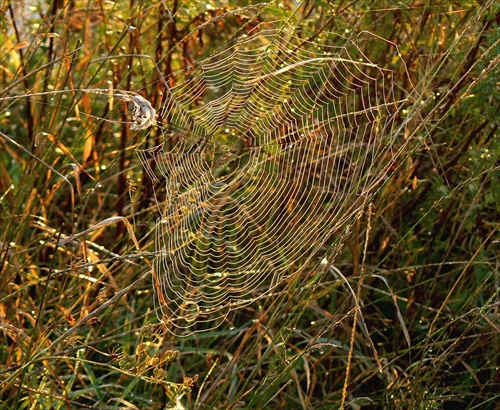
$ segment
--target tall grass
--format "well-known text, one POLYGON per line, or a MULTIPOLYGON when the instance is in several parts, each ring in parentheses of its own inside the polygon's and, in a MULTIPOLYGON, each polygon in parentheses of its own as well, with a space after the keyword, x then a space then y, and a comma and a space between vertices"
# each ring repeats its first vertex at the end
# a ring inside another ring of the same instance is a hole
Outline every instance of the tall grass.
POLYGON ((500 189, 498 121, 500 64, 499 7, 491 0, 482 5, 466 1, 428 5, 424 2, 342 2, 335 6, 322 2, 256 4, 240 9, 233 3, 138 2, 55 2, 21 3, 5 1, 0 12, 0 333, 0 408, 128 408, 271 409, 392 408, 495 409, 498 401, 500 355, 498 338, 500 189), (161 134, 130 130, 133 108, 117 97, 82 91, 96 88, 139 93, 157 109, 163 103, 164 78, 224 45, 239 29, 272 19, 287 20, 303 38, 319 41, 329 32, 351 35, 366 31, 391 41, 374 42, 363 52, 380 66, 394 69, 396 92, 402 98, 413 96, 399 121, 407 124, 400 140, 410 142, 368 209, 344 235, 342 252, 334 252, 333 239, 319 256, 276 290, 241 310, 233 312, 219 329, 187 338, 174 338, 156 318, 150 272, 156 212, 151 183, 134 150, 160 142, 161 134), (404 61, 412 84, 405 82, 404 61))

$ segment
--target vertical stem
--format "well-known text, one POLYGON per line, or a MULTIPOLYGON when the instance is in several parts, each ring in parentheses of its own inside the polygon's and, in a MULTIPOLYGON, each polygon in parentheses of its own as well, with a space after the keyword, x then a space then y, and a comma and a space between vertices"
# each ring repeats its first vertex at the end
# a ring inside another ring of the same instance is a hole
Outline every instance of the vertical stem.
POLYGON ((354 314, 353 323, 350 341, 350 346, 348 354, 345 379, 343 389, 340 409, 344 409, 346 399, 352 360, 354 348, 356 329, 359 313, 361 308, 360 305, 360 301, 361 291, 365 269, 365 264, 371 226, 372 204, 370 203, 368 207, 368 217, 366 234, 361 266, 360 269, 360 278, 358 283, 357 292, 355 303, 356 304, 354 314))
MULTIPOLYGON (((28 137, 31 142, 32 148, 34 147, 34 123, 33 116, 31 108, 31 100, 28 94, 26 97, 26 119, 28 131, 28 137)), ((18 50, 20 61, 20 71, 24 77, 23 83, 26 90, 30 90, 27 73, 26 64, 24 60, 24 55, 22 49, 18 50)), ((13 26, 16 36, 17 41, 20 42, 20 36, 15 20, 15 14, 10 1, 8 7, 10 13, 13 26)))

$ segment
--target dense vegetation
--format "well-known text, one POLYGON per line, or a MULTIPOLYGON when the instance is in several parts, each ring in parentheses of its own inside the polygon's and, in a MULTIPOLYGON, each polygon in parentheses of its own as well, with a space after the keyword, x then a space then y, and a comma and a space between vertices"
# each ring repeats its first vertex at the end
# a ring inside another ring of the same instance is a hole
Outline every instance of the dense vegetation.
POLYGON ((5 0, 0 5, 0 408, 193 409, 321 409, 346 408, 431 409, 496 409, 500 400, 499 243, 500 204, 499 143, 500 71, 500 6, 495 1, 319 1, 255 3, 238 2, 120 1, 17 2, 5 0), (331 38, 325 33, 341 33, 340 39, 366 32, 385 41, 368 42, 364 54, 381 67, 393 70, 395 94, 409 101, 397 120, 404 125, 397 159, 372 201, 341 239, 334 238, 274 292, 231 314, 218 329, 182 338, 172 335, 157 318, 151 274, 157 213, 151 183, 135 152, 138 147, 162 142, 158 129, 133 131, 128 125, 132 107, 87 89, 136 91, 158 109, 164 102, 164 79, 175 87, 174 73, 218 49, 239 30, 274 20, 293 29, 299 37, 320 42, 331 38))

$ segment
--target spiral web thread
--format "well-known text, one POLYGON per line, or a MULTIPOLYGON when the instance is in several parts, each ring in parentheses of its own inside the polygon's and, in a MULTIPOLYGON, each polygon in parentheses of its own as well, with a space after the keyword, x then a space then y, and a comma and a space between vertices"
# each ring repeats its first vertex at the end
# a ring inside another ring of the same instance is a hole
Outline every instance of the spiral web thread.
POLYGON ((165 104, 158 112, 164 124, 161 129, 164 142, 158 147, 140 151, 139 155, 150 177, 165 184, 166 200, 158 203, 159 215, 156 228, 156 256, 153 275, 156 298, 163 320, 181 335, 215 328, 222 323, 232 309, 247 305, 280 283, 307 263, 329 241, 355 219, 382 180, 394 158, 392 147, 394 120, 404 101, 396 101, 393 95, 390 71, 378 67, 367 59, 354 43, 336 47, 307 42, 281 30, 257 27, 220 51, 199 62, 195 67, 178 72, 179 82, 168 91, 165 104))

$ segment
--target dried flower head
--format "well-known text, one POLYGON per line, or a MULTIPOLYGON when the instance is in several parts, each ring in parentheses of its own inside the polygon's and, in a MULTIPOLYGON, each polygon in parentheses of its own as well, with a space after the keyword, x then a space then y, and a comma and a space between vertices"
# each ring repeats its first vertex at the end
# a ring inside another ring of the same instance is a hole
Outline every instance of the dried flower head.
POLYGON ((140 95, 134 92, 128 91, 118 91, 118 90, 113 93, 113 97, 121 99, 128 102, 132 102, 134 107, 132 113, 133 125, 129 128, 132 130, 141 130, 146 129, 155 124, 156 118, 156 110, 152 107, 151 103, 140 95))
POLYGON ((134 123, 130 128, 133 130, 139 130, 146 129, 155 124, 156 116, 156 110, 152 106, 150 102, 139 95, 134 95, 131 97, 134 105, 134 109, 132 115, 134 123))

